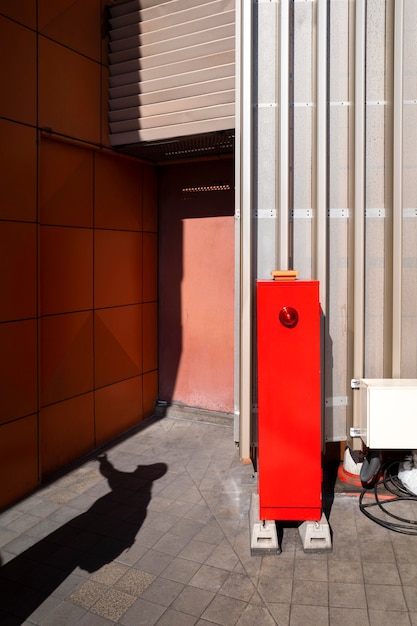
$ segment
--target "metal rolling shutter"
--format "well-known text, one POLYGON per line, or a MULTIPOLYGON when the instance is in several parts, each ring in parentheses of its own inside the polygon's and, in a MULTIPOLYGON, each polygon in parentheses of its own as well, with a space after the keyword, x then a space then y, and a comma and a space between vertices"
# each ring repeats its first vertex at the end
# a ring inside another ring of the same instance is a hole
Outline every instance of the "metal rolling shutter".
MULTIPOLYGON (((203 2, 199 0, 134 0, 115 4, 110 8, 109 97, 109 139, 112 146, 131 146, 137 144, 161 142, 192 136, 204 136, 234 129, 235 119, 235 0, 214 0, 203 2)), ((219 144, 229 141, 223 137, 219 144)))

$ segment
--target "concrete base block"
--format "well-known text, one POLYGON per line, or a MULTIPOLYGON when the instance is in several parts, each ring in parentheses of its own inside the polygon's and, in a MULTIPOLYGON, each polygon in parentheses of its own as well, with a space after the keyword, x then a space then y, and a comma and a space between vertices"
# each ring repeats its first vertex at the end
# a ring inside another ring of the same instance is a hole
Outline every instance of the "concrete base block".
POLYGON ((259 519, 259 494, 252 494, 249 516, 250 531, 251 543, 250 548, 252 557, 258 555, 276 554, 282 552, 278 543, 278 539, 275 521, 259 519))
POLYGON ((332 548, 330 529, 326 516, 323 513, 320 521, 305 521, 298 527, 304 550, 311 552, 316 551, 331 550, 332 548))

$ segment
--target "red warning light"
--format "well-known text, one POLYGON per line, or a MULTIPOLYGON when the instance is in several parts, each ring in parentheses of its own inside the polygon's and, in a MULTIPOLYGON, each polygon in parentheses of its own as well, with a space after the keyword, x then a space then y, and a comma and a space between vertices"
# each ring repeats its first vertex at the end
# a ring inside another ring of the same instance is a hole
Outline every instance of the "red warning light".
POLYGON ((295 308, 291 307, 284 306, 279 313, 279 320, 282 325, 287 328, 293 328, 297 325, 298 321, 298 313, 295 308))

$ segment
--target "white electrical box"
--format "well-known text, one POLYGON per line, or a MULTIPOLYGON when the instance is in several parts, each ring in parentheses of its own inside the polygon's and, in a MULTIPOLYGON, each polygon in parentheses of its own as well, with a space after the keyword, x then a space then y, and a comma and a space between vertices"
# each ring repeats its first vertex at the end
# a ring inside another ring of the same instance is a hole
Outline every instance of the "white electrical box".
POLYGON ((417 449, 417 379, 359 379, 358 384, 359 391, 353 392, 360 394, 359 428, 354 428, 356 436, 360 436, 366 446, 371 449, 417 449))

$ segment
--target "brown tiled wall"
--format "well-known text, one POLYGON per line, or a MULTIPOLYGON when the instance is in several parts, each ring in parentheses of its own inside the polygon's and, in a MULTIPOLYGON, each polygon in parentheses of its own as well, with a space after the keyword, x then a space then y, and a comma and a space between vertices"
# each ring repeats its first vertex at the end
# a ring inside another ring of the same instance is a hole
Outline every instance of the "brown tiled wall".
POLYGON ((156 176, 152 166, 113 153, 108 147, 106 117, 106 39, 103 33, 104 0, 84 0, 70 3, 66 0, 3 0, 0 4, 0 82, 3 90, 0 100, 0 291, 0 509, 36 487, 46 476, 122 432, 152 413, 157 393, 157 199, 156 176))

